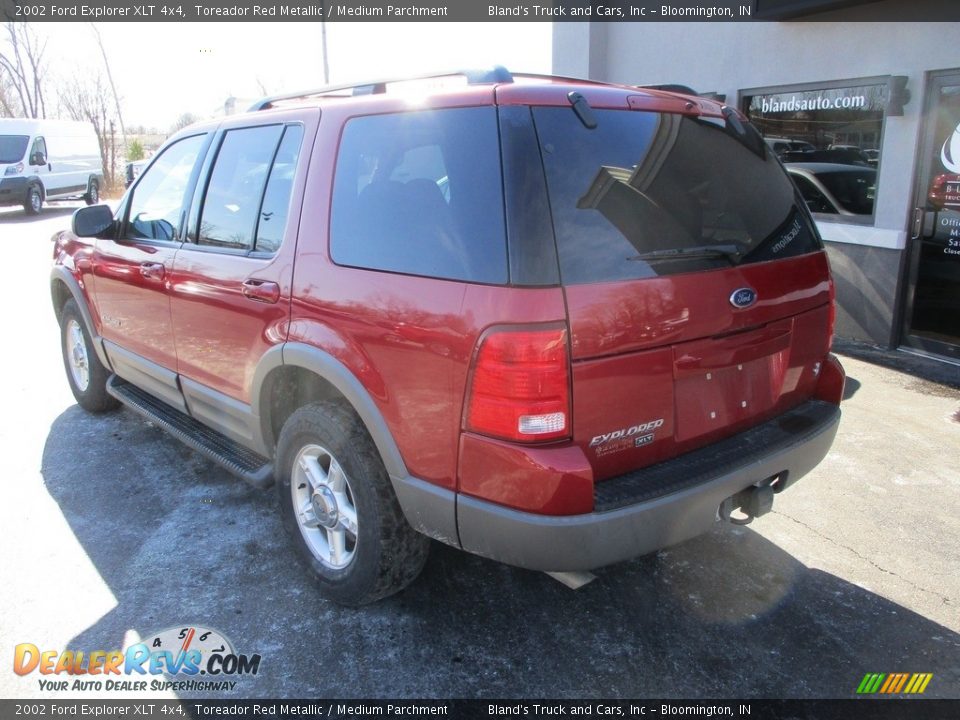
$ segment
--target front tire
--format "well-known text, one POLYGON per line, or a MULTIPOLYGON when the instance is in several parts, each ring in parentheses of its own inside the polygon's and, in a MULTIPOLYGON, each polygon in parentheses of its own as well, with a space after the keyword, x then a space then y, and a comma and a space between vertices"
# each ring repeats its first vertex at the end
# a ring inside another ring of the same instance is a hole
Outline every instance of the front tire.
POLYGON ((120 403, 106 391, 106 384, 110 374, 109 370, 100 362, 75 301, 71 298, 64 306, 60 316, 61 328, 61 345, 65 370, 71 390, 78 404, 88 412, 99 413, 115 409, 120 403))
POLYGON ((429 552, 429 540, 412 529, 406 520, 394 494, 387 472, 371 439, 356 414, 332 401, 309 404, 295 411, 283 426, 277 446, 277 488, 284 524, 300 554, 315 577, 323 595, 329 599, 348 606, 360 606, 399 592, 420 574, 429 552))
POLYGON ((24 210, 27 215, 37 215, 41 212, 43 201, 42 193, 39 187, 35 185, 31 185, 28 189, 26 198, 24 202, 24 210))
POLYGON ((89 190, 84 196, 84 200, 87 205, 94 205, 98 203, 100 198, 99 193, 99 184, 97 180, 91 180, 89 184, 89 190))

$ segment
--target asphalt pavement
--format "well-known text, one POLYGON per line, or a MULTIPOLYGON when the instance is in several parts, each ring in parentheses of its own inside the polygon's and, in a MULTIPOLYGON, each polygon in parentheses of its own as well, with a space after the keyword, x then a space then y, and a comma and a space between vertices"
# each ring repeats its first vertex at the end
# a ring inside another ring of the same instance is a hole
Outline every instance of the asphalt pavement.
POLYGON ((960 698, 960 390, 848 356, 842 358, 850 378, 838 440, 822 466, 777 498, 772 512, 746 527, 720 525, 702 538, 596 572, 598 579, 578 592, 543 574, 515 569, 435 544, 421 579, 399 596, 355 611, 322 600, 291 552, 278 515, 274 490, 254 491, 127 410, 93 417, 75 405, 64 377, 57 328, 49 300, 48 281, 53 231, 67 225, 74 206, 46 209, 39 219, 25 219, 19 210, 0 210, 0 247, 5 258, 0 446, 6 470, 0 500, 0 698, 103 698, 108 692, 41 690, 39 673, 16 675, 11 664, 16 644, 31 643, 42 650, 115 650, 171 627, 213 628, 230 639, 237 653, 262 656, 257 673, 237 676, 231 692, 170 689, 110 692, 117 697, 153 697, 720 698, 850 698, 866 673, 933 673, 924 696, 960 698))

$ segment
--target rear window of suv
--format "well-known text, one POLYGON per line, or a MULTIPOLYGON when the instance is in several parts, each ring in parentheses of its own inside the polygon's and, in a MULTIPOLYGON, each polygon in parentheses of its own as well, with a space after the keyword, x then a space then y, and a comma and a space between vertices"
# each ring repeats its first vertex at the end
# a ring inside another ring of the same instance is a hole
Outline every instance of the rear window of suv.
POLYGON ((342 265, 416 275, 491 284, 507 283, 508 269, 497 119, 494 107, 419 111, 354 118, 346 124, 338 153, 332 205, 330 247, 333 260, 342 265))
POLYGON ((743 263, 784 258, 818 250, 822 247, 808 214, 800 205, 793 185, 774 156, 763 143, 726 125, 726 120, 637 111, 595 110, 596 128, 588 129, 570 108, 539 107, 533 110, 546 173, 563 283, 570 284, 622 280, 725 267, 743 263))

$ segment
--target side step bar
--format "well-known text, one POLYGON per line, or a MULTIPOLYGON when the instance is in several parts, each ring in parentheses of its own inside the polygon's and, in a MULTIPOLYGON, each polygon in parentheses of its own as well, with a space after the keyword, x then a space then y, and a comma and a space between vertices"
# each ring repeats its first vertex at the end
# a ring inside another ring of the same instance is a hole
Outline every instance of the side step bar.
POLYGON ((200 423, 193 418, 173 408, 140 389, 113 375, 107 383, 107 392, 129 408, 168 432, 188 446, 255 487, 264 489, 273 482, 273 465, 269 460, 216 431, 200 423))

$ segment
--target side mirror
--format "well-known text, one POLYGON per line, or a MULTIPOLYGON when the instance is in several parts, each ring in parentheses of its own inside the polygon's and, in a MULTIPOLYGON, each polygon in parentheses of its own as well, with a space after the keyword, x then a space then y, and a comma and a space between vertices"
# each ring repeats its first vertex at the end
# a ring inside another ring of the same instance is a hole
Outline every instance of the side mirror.
POLYGON ((72 232, 79 237, 100 237, 113 223, 113 212, 109 206, 101 204, 81 208, 75 211, 72 217, 72 232))
POLYGON ((38 151, 33 154, 30 159, 30 164, 34 166, 41 166, 47 164, 47 161, 43 153, 38 151))

